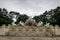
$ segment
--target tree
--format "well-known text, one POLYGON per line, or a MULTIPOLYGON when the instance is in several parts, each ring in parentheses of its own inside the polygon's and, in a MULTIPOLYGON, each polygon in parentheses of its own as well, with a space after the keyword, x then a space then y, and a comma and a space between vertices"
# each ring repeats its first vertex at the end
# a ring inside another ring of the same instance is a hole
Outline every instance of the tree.
POLYGON ((8 15, 8 13, 7 9, 3 8, 2 12, 3 10, 3 15, 6 16, 8 15))
POLYGON ((43 15, 35 16, 33 18, 37 23, 41 21, 45 24, 47 20, 47 19, 45 14, 41 14, 43 15))
POLYGON ((8 14, 8 12, 5 8, 1 9, 0 7, 0 26, 4 24, 6 25, 11 24, 13 20, 9 18, 7 14, 8 14), (2 10, 4 11, 1 11, 2 10))
POLYGON ((57 21, 56 24, 58 24, 60 27, 60 7, 57 7, 55 12, 54 17, 57 21))
POLYGON ((47 22, 51 24, 52 25, 56 25, 56 24, 60 26, 60 7, 56 7, 58 8, 52 9, 49 11, 45 11, 42 15, 38 16, 34 16, 33 19, 36 20, 37 24, 40 20, 41 21, 45 24, 47 22))
POLYGON ((50 19, 48 21, 50 24, 55 25, 56 25, 56 24, 60 26, 60 7, 56 7, 58 8, 48 11, 49 16, 50 14, 50 19))
POLYGON ((40 17, 38 16, 34 16, 33 19, 38 23, 40 21, 40 17))
POLYGON ((14 15, 16 15, 16 19, 19 17, 20 13, 18 12, 11 11, 9 12, 9 16, 12 20, 14 17, 14 15))
POLYGON ((21 21, 25 23, 26 21, 29 17, 28 16, 24 14, 25 15, 20 15, 15 23, 17 24, 21 21))

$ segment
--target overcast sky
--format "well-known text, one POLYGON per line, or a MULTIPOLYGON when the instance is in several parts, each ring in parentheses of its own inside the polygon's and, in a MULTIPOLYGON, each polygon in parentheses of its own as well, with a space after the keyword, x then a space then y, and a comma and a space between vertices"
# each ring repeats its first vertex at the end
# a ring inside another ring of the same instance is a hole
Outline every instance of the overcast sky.
POLYGON ((58 6, 60 6, 60 0, 0 0, 0 8, 5 8, 9 11, 16 11, 21 13, 19 14, 27 14, 29 16, 33 16, 42 14, 44 11, 56 8, 58 6))

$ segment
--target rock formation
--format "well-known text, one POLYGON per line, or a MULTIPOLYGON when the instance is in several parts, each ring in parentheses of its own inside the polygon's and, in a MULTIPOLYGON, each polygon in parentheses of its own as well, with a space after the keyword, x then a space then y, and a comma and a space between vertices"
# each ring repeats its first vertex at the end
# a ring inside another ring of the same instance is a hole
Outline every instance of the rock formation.
POLYGON ((30 16, 28 20, 27 18, 27 22, 26 20, 25 25, 30 26, 36 26, 36 24, 35 20, 33 20, 30 16))

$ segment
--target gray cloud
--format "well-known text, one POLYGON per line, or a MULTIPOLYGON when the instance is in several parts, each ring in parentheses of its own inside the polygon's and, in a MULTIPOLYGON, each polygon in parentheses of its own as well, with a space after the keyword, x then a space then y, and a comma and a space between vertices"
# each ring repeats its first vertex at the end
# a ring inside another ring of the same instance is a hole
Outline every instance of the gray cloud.
POLYGON ((11 10, 20 12, 22 14, 26 14, 30 16, 38 15, 43 13, 45 10, 48 10, 58 7, 56 6, 60 6, 60 0, 0 0, 0 8, 5 8, 9 10, 10 12, 11 10))

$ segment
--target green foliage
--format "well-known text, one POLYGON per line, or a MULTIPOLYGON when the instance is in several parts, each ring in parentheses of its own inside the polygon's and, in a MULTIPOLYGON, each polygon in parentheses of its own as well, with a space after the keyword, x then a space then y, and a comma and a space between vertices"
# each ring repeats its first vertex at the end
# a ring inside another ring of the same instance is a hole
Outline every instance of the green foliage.
POLYGON ((9 18, 7 14, 8 14, 7 10, 5 8, 1 9, 0 7, 0 26, 4 24, 7 25, 12 23, 13 21, 13 20, 9 18))
POLYGON ((40 21, 40 17, 38 16, 34 16, 33 19, 38 23, 40 21))
POLYGON ((25 15, 20 15, 15 23, 18 24, 20 21, 25 22, 29 17, 28 16, 24 14, 25 15))
MULTIPOLYGON (((54 9, 49 10, 51 11, 46 11, 42 14, 37 16, 34 16, 33 18, 37 23, 41 21, 45 24, 47 22, 53 25, 57 25, 56 24, 60 26, 60 7, 58 7, 54 9)), ((3 8, 4 9, 0 8, 0 25, 7 24, 5 25, 12 24, 13 20, 11 20, 15 17, 13 16, 16 15, 16 22, 14 23, 19 24, 20 21, 24 22, 24 24, 29 17, 28 16, 24 14, 25 15, 21 15, 20 13, 12 11, 8 12, 7 9, 3 8)))
POLYGON ((38 22, 41 21, 45 24, 47 22, 53 25, 57 25, 56 24, 60 26, 60 7, 55 8, 57 9, 52 9, 49 11, 47 12, 46 10, 42 15, 38 16, 34 16, 33 19, 35 19, 37 23, 38 22))
POLYGON ((12 20, 14 17, 14 15, 16 15, 16 19, 19 17, 20 13, 12 11, 9 12, 9 16, 12 20))
POLYGON ((45 24, 47 20, 46 15, 48 13, 44 13, 44 14, 38 16, 34 16, 33 18, 37 23, 41 21, 45 24))

